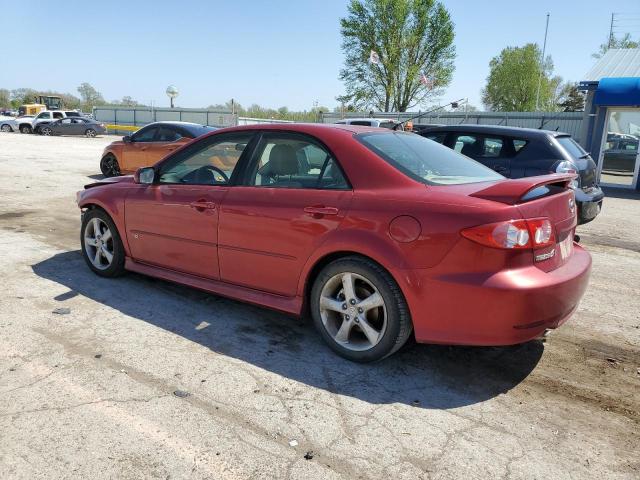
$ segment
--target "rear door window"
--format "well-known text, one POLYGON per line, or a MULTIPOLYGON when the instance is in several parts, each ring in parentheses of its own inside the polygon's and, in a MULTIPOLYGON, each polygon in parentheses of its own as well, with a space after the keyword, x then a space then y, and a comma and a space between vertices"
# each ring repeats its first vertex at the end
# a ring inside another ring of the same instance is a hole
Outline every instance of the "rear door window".
POLYGON ((183 136, 171 127, 164 126, 160 127, 156 141, 163 142, 173 142, 179 140, 183 136))
POLYGON ((453 149, 457 152, 462 154, 473 158, 479 156, 482 150, 481 140, 477 136, 473 135, 465 134, 461 134, 454 137, 453 144, 453 149))
POLYGON ((504 157, 503 152, 504 141, 500 138, 496 138, 486 137, 484 139, 482 153, 481 155, 486 158, 495 158, 504 157))
POLYGON ((373 122, 369 121, 353 121, 349 124, 359 126, 371 126, 373 122))
POLYGON ((288 135, 272 134, 265 136, 258 148, 258 154, 250 166, 246 183, 252 186, 278 188, 315 189, 349 189, 348 184, 338 164, 329 152, 309 138, 297 135, 288 135))
POLYGON ((64 116, 62 112, 53 112, 53 118, 57 119, 61 119, 65 117, 64 116))

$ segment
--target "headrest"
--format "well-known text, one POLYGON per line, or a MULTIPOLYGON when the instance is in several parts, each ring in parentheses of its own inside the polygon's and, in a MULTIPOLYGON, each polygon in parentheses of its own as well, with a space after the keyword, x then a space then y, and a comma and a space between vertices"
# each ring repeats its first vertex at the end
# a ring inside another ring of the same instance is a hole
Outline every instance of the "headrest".
POLYGON ((272 149, 269 156, 269 162, 257 172, 262 176, 289 175, 297 174, 299 169, 298 166, 298 162, 295 151, 292 146, 283 144, 279 145, 275 145, 272 149))

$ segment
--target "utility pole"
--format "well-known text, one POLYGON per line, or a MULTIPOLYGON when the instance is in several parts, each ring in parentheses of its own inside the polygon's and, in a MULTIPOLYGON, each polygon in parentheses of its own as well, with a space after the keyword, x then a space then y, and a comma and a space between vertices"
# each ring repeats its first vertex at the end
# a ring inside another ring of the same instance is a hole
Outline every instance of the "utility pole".
POLYGON ((608 45, 608 48, 611 49, 612 47, 614 37, 613 34, 613 30, 615 14, 616 13, 612 13, 611 16, 610 29, 608 45))
POLYGON ((544 66, 546 50, 547 38, 550 14, 547 12, 546 19, 546 23, 544 40, 541 60, 540 65, 540 72, 537 90, 536 99, 536 103, 535 108, 537 112, 539 109, 540 90, 541 90, 542 77, 544 73, 544 66))

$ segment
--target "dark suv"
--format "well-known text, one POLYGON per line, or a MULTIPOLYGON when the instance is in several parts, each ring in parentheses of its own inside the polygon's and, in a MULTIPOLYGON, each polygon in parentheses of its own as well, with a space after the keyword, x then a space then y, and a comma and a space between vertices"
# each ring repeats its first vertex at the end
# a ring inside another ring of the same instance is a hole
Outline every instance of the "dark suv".
POLYGON ((486 125, 451 125, 447 126, 426 127, 419 134, 466 155, 509 178, 517 178, 555 173, 577 172, 578 176, 573 185, 578 206, 578 222, 583 224, 593 220, 601 210, 604 194, 597 184, 596 164, 587 152, 568 134, 554 131, 486 125))

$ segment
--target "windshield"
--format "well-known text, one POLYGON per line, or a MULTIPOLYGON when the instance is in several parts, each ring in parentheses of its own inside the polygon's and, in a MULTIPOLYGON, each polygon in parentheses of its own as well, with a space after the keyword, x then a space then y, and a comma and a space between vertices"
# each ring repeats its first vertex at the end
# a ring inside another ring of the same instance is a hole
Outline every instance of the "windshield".
POLYGON ((588 154, 572 137, 568 136, 560 136, 555 138, 573 159, 585 158, 588 154))
POLYGON ((388 133, 370 133, 360 134, 355 137, 371 150, 396 168, 412 178, 427 184, 440 185, 450 185, 501 180, 503 176, 473 160, 433 141, 412 133, 393 131, 388 133))

